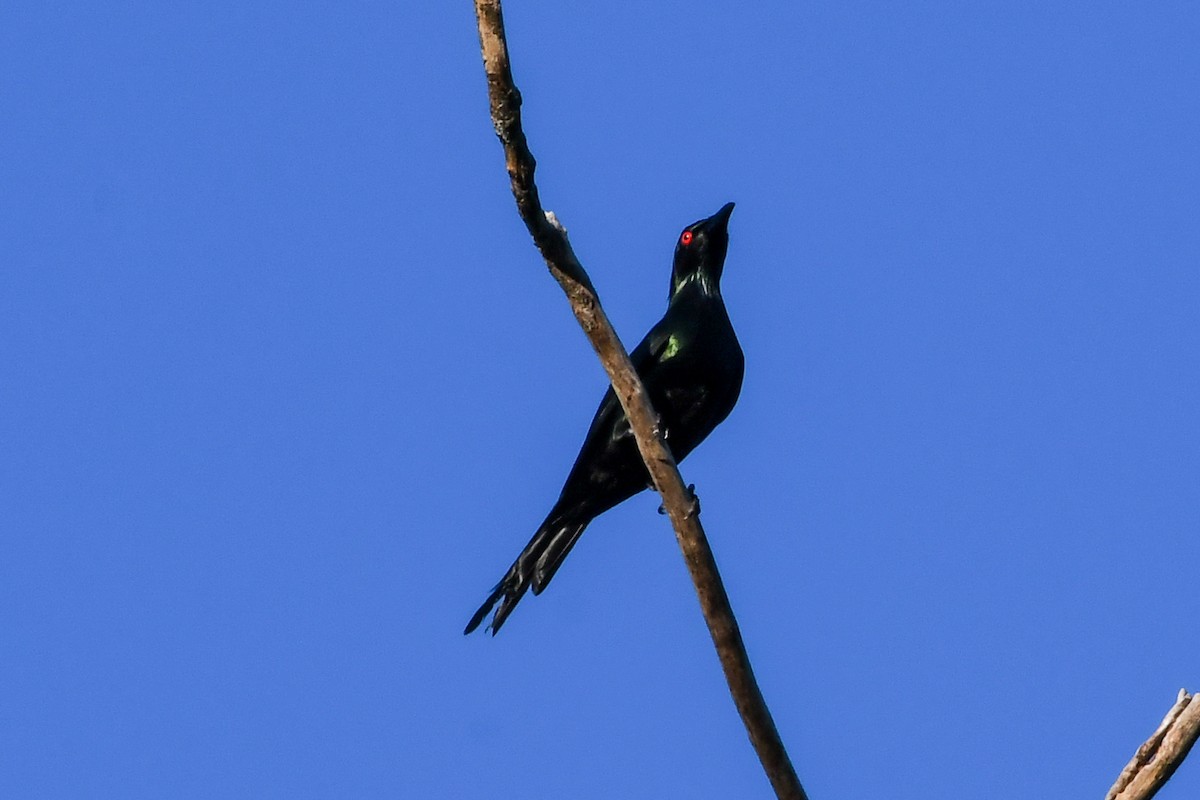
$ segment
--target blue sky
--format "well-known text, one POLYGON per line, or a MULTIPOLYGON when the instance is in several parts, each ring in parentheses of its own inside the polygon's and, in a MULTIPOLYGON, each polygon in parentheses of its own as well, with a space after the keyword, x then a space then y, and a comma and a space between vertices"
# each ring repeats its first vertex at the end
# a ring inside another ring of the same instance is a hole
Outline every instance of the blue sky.
MULTIPOLYGON (((496 639, 460 630, 552 504, 604 386, 604 375, 517 218, 489 118, 471 4, 465 3, 8 3, 0 11, 0 620, 0 795, 7 797, 758 797, 769 793, 733 708, 668 523, 645 494, 594 522, 545 595, 525 600, 496 639)), ((1200 10, 1192 3, 510 3, 508 32, 544 203, 561 217, 628 347, 662 314, 677 231, 734 199, 724 293, 748 360, 742 399, 728 421, 685 464, 766 696, 808 791, 817 798, 1100 797, 1182 688, 1200 689, 1196 544, 1200 526, 1200 10)), ((1200 796, 1200 765, 1186 763, 1160 798, 1200 796)))

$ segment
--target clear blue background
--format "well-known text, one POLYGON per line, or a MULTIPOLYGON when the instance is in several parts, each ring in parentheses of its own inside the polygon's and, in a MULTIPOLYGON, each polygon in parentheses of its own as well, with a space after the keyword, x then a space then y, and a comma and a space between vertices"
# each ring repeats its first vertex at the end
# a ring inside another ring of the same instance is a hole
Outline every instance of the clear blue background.
MULTIPOLYGON (((0 15, 0 792, 9 798, 368 797, 764 798, 769 791, 733 709, 671 531, 647 493, 595 522, 545 595, 525 600, 497 639, 460 631, 554 500, 605 383, 602 371, 518 220, 491 125, 471 3, 6 3, 0 15)), ((506 19, 544 201, 564 222, 629 347, 663 312, 673 243, 681 227, 736 200, 724 291, 749 364, 740 407, 682 469, 703 498, 704 518, 767 698, 812 798, 1099 798, 1183 687, 1200 690, 1200 601, 1195 580, 1200 514, 1200 15, 1195 3, 510 3, 506 19)), ((1186 763, 1161 798, 1200 797, 1200 763, 1186 763)))

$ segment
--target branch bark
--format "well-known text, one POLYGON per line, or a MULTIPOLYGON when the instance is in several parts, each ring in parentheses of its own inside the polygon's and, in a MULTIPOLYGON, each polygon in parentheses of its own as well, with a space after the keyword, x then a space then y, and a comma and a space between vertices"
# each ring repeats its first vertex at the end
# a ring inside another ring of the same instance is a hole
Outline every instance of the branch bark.
POLYGON ((603 364, 630 422, 641 454, 673 526, 732 695, 757 754, 779 799, 807 800, 754 677, 746 650, 713 556, 700 522, 692 493, 683 482, 674 459, 659 431, 657 416, 623 346, 606 317, 593 286, 570 245, 565 230, 541 205, 534 177, 536 163, 528 147, 520 122, 521 97, 512 79, 500 0, 474 0, 493 122, 504 149, 506 164, 518 210, 551 272, 567 296, 576 317, 603 364))
POLYGON ((1105 800, 1149 800, 1169 780, 1200 736, 1200 699, 1181 688, 1177 701, 1153 735, 1141 745, 1107 794, 1105 800))

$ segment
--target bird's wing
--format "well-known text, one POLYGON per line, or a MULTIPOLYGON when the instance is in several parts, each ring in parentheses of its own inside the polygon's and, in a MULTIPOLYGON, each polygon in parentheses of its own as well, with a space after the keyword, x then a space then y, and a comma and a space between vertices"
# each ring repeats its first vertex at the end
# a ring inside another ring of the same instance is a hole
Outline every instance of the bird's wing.
MULTIPOLYGON (((669 347, 670 337, 663 324, 659 323, 650 330, 629 356, 635 371, 644 384, 650 382, 657 366, 662 363, 663 355, 669 347)), ((632 436, 628 420, 610 384, 595 417, 594 423, 614 421, 614 439, 632 436)))
MULTIPOLYGON (((621 439, 632 439, 632 432, 627 418, 611 385, 607 389, 596 411, 568 483, 569 487, 578 476, 574 473, 583 465, 599 465, 604 460, 601 454, 605 452, 615 452, 613 448, 621 439)), ((668 345, 669 337, 664 326, 660 321, 643 339, 630 355, 631 362, 644 383, 652 376, 668 345)), ((601 475, 591 475, 592 480, 601 479, 601 475)))
POLYGON ((670 339, 667 326, 660 322, 651 329, 630 355, 631 361, 636 371, 644 381, 646 375, 652 371, 654 365, 660 362, 669 345, 670 339))

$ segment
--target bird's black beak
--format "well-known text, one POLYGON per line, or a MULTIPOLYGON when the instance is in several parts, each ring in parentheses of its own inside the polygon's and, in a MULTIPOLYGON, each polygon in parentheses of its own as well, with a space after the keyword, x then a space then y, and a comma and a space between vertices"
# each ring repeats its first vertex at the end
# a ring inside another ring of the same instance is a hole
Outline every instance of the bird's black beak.
POLYGON ((710 230, 726 230, 729 219, 735 206, 734 202, 729 202, 722 207, 718 212, 708 219, 707 226, 710 230))

